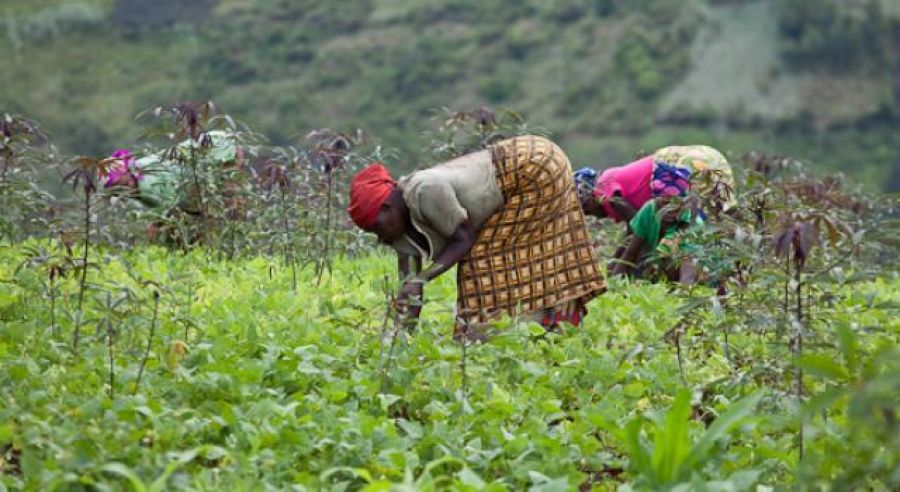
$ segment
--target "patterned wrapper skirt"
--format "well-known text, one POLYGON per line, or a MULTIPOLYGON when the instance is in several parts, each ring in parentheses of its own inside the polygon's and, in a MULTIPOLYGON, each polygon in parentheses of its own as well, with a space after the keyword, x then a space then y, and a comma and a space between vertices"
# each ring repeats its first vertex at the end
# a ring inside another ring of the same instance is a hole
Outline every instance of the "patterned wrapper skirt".
POLYGON ((472 248, 459 264, 457 314, 461 324, 481 323, 507 315, 527 314, 537 315, 537 319, 571 320, 580 318, 585 303, 605 291, 606 286, 592 248, 583 213, 577 197, 569 160, 562 150, 550 140, 535 136, 522 136, 499 142, 491 147, 496 178, 505 202, 483 225, 472 248))

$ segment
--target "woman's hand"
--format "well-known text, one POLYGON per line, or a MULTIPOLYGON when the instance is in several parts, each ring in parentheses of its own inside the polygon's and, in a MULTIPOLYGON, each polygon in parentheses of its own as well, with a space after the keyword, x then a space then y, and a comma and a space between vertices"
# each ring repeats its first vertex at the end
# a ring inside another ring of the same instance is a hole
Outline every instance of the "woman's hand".
POLYGON ((401 315, 408 329, 413 329, 420 314, 423 300, 423 292, 424 282, 418 275, 422 270, 421 258, 417 257, 411 258, 410 256, 398 253, 398 270, 402 284, 400 289, 394 302, 394 307, 401 315))
POLYGON ((630 272, 635 266, 638 260, 640 252, 644 245, 644 240, 639 236, 632 234, 626 238, 624 245, 617 250, 616 261, 612 268, 611 276, 615 276, 624 275, 630 272))
POLYGON ((415 302, 416 300, 421 301, 421 297, 423 292, 423 288, 424 282, 417 278, 411 278, 403 283, 397 297, 398 304, 409 304, 415 302))
POLYGON ((398 311, 404 318, 404 322, 409 330, 413 328, 420 315, 423 303, 423 293, 424 281, 416 277, 405 280, 396 298, 396 307, 398 311))
POLYGON ((610 205, 623 221, 628 222, 632 219, 637 212, 633 206, 624 199, 620 192, 616 192, 612 197, 608 199, 610 205))

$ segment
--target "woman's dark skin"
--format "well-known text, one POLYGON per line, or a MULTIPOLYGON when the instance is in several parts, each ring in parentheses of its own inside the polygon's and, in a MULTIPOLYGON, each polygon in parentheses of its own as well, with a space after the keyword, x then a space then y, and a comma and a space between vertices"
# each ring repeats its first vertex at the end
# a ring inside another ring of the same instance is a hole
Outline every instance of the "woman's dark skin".
MULTIPOLYGON (((630 205, 627 201, 623 199, 620 193, 616 193, 612 197, 607 199, 610 205, 620 218, 627 222, 631 220, 636 212, 635 208, 630 205)), ((580 198, 582 209, 586 215, 602 218, 607 218, 606 209, 592 196, 588 195, 580 198)))
MULTIPOLYGON (((467 220, 460 224, 448 239, 444 248, 434 256, 434 262, 426 269, 422 270, 422 259, 398 253, 398 270, 403 281, 403 285, 398 293, 397 304, 412 320, 417 319, 420 314, 424 283, 432 280, 448 270, 462 259, 475 243, 477 232, 471 222, 467 220), (418 301, 411 304, 410 299, 418 301)), ((424 250, 428 250, 429 246, 426 238, 413 226, 408 208, 399 188, 395 186, 379 211, 375 224, 368 231, 376 234, 383 244, 392 244, 407 235, 424 250)))
MULTIPOLYGON (((580 198, 580 204, 585 215, 600 218, 607 218, 608 216, 605 207, 591 195, 582 195, 580 198)), ((615 193, 613 197, 608 199, 611 207, 627 224, 637 212, 627 201, 623 199, 620 193, 615 193)), ((626 246, 620 246, 614 253, 614 259, 620 259, 625 251, 626 246)), ((613 259, 608 265, 608 271, 615 272, 617 267, 622 265, 613 259)))
MULTIPOLYGON (((616 254, 616 260, 612 266, 611 275, 625 275, 633 272, 641 254, 645 249, 646 243, 644 239, 632 233, 627 236, 624 246, 619 248, 616 254)), ((678 281, 685 284, 691 284, 695 282, 697 277, 697 271, 692 261, 685 259, 679 267, 671 266, 665 269, 665 274, 670 281, 678 281)), ((660 238, 664 236, 671 227, 678 227, 679 210, 671 207, 666 210, 667 200, 657 199, 657 206, 664 211, 661 220, 660 238)))

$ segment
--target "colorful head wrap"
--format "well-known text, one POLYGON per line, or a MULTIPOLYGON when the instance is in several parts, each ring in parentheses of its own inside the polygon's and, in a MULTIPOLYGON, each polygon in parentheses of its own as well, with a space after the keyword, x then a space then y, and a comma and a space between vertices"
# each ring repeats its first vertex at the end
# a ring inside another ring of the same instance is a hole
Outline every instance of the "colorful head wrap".
POLYGON ((684 196, 689 188, 690 184, 691 171, 684 167, 674 166, 659 162, 655 162, 654 171, 651 183, 651 188, 652 196, 656 197, 667 196, 684 196))
POLYGON ((592 168, 586 167, 575 172, 573 176, 576 184, 576 187, 579 197, 591 196, 593 193, 598 175, 597 171, 592 168))
POLYGON ((137 164, 134 155, 130 150, 124 149, 118 149, 111 154, 110 159, 114 160, 107 171, 106 181, 104 187, 108 188, 113 186, 121 177, 127 174, 132 174, 139 182, 143 177, 137 164))
POLYGON ((350 204, 348 208, 348 212, 352 219, 360 228, 368 230, 375 224, 379 210, 396 185, 389 172, 381 163, 374 162, 356 174, 351 183, 350 198, 350 204))

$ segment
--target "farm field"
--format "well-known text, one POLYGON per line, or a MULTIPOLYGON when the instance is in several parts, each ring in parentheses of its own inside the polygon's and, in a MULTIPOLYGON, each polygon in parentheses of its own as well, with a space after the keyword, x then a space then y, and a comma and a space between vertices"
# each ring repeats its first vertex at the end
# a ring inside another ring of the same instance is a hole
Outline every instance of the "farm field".
MULTIPOLYGON (((776 335, 725 327, 710 313, 680 341, 682 370, 675 345, 666 339, 681 301, 667 286, 614 280, 608 293, 591 303, 586 325, 543 336, 537 325, 506 323, 490 342, 464 345, 450 338, 454 286, 450 274, 431 286, 419 331, 394 338, 385 320, 384 276, 395 275, 393 259, 379 254, 339 260, 317 288, 313 268, 301 270, 298 290, 292 291, 290 273, 268 257, 209 261, 200 250, 184 256, 156 247, 98 252, 97 294, 87 305, 87 327, 79 354, 73 357, 66 334, 54 333, 38 272, 16 268, 24 248, 39 246, 40 240, 0 247, 0 359, 0 424, 0 488, 34 490, 282 490, 438 490, 565 490, 653 489, 680 484, 680 490, 762 490, 779 485, 812 489, 844 483, 887 490, 897 483, 896 412, 899 281, 895 276, 836 287, 828 321, 815 328, 823 346, 808 348, 804 385, 810 397, 799 410, 791 391, 789 351, 776 335), (807 457, 798 463, 797 432, 802 417, 807 457)), ((57 326, 70 326, 71 301, 59 301, 57 326)), ((58 285, 63 292, 78 289, 73 277, 58 285)))
POLYGON ((0 5, 0 381, 0 492, 347 491, 900 492, 900 45, 900 0, 524 0, 350 0, 1 0, 0 5))
MULTIPOLYGON (((0 121, 0 424, 0 492, 7 490, 368 490, 894 490, 900 487, 900 339, 897 201, 893 196, 875 194, 840 176, 819 175, 797 160, 753 152, 733 161, 735 209, 716 210, 692 187, 665 206, 709 211, 705 225, 683 229, 675 239, 687 248, 658 245, 642 262, 641 280, 611 275, 606 293, 589 302, 585 324, 552 330, 511 318, 495 320, 482 332, 455 331, 456 277, 451 270, 426 285, 423 317, 412 324, 403 319, 397 258, 353 225, 347 213, 350 179, 362 166, 395 155, 367 133, 318 128, 293 146, 279 147, 206 101, 150 108, 148 134, 134 151, 119 149, 114 156, 61 156, 37 121, 6 113, 0 121), (665 265, 695 265, 697 283, 683 284, 663 281, 665 265), (150 185, 168 175, 168 196, 150 185)), ((497 138, 529 132, 521 114, 484 108, 452 113, 424 132, 435 159, 448 160, 490 146, 497 138)), ((619 223, 589 220, 595 257, 605 266, 626 232, 619 223)))

